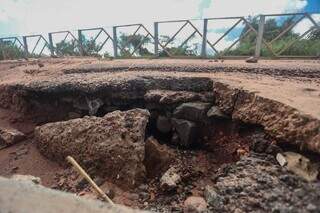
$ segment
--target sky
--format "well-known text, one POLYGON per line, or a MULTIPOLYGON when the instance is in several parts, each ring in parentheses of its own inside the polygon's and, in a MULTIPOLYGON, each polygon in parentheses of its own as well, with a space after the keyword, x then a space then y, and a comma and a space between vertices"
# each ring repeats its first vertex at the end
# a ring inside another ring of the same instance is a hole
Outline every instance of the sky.
POLYGON ((107 27, 113 25, 133 23, 150 23, 154 21, 177 19, 186 19, 211 17, 237 16, 241 15, 245 16, 266 13, 280 13, 302 11, 316 11, 320 12, 320 0, 89 0, 91 1, 83 0, 0 0, 0 36, 18 35, 22 34, 43 33, 52 31, 69 29, 74 30, 80 28, 103 26, 107 27))

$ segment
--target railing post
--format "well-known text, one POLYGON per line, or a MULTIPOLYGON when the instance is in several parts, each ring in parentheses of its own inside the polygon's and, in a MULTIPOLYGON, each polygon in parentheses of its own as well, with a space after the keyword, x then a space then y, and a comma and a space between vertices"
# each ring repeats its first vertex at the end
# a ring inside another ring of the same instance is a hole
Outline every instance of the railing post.
POLYGON ((257 59, 259 58, 261 54, 261 50, 263 38, 264 30, 265 21, 265 17, 264 15, 260 15, 258 30, 258 33, 256 41, 255 58, 257 59))
POLYGON ((203 26, 203 34, 202 39, 203 37, 202 41, 201 56, 202 58, 206 58, 207 56, 207 31, 208 23, 208 19, 204 19, 203 26))
POLYGON ((117 28, 115 25, 113 28, 113 42, 114 56, 116 59, 118 56, 118 48, 117 33, 117 28))
MULTIPOLYGON (((3 47, 4 43, 3 45, 3 40, 4 39, 0 38, 0 48, 3 56, 3 60, 5 60, 6 59, 5 54, 3 47)), ((0 60, 1 60, 1 59, 0 58, 0 60)))
POLYGON ((78 30, 78 40, 79 46, 80 56, 84 56, 83 42, 82 35, 82 30, 78 30))
POLYGON ((28 50, 27 37, 28 36, 24 36, 22 37, 23 39, 23 43, 25 55, 26 58, 28 58, 29 54, 28 50))
POLYGON ((54 48, 52 36, 52 33, 48 33, 49 44, 49 48, 50 50, 51 56, 54 56, 54 48))
POLYGON ((159 39, 158 28, 159 24, 158 22, 154 22, 154 51, 155 57, 159 57, 159 39))

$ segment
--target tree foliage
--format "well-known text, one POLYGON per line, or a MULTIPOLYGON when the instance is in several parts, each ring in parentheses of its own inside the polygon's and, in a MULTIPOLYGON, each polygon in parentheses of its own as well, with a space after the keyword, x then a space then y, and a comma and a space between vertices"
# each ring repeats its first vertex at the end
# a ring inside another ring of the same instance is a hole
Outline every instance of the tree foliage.
MULTIPOLYGON (((320 34, 319 30, 314 30, 307 36, 301 39, 288 48, 283 52, 280 51, 284 48, 291 42, 295 41, 299 36, 299 34, 294 32, 295 31, 290 30, 281 37, 272 43, 272 47, 273 51, 277 53, 281 52, 282 55, 295 56, 319 56, 320 52, 320 34)), ((266 21, 264 29, 264 39, 268 42, 272 41, 275 38, 289 26, 297 20, 295 18, 292 18, 281 21, 274 19, 270 19, 266 21)), ((226 53, 226 55, 253 55, 255 51, 256 39, 256 33, 251 31, 241 40, 235 48, 226 53)), ((261 51, 261 55, 268 57, 273 56, 267 47, 263 44, 261 51)), ((249 17, 249 21, 253 28, 258 29, 258 17, 250 18, 249 17)), ((247 25, 240 34, 243 35, 250 29, 247 25)))
MULTIPOLYGON (((159 54, 160 57, 167 57, 169 56, 168 53, 172 55, 181 56, 196 56, 198 53, 198 49, 197 44, 193 44, 189 45, 188 42, 184 44, 184 45, 176 47, 165 47, 165 50, 162 49, 159 54)), ((168 36, 161 36, 159 40, 162 44, 166 44, 170 39, 170 37, 168 36)), ((174 40, 171 40, 170 43, 172 42, 173 44, 174 40)), ((193 37, 188 41, 192 41, 193 37)))
POLYGON ((134 50, 134 53, 140 56, 149 56, 153 54, 145 47, 151 42, 151 41, 150 37, 146 37, 143 35, 139 34, 131 35, 121 34, 119 38, 120 54, 124 57, 130 57, 134 50))
POLYGON ((23 58, 24 56, 25 55, 23 50, 19 48, 11 42, 9 41, 0 41, 0 60, 14 59, 23 58))

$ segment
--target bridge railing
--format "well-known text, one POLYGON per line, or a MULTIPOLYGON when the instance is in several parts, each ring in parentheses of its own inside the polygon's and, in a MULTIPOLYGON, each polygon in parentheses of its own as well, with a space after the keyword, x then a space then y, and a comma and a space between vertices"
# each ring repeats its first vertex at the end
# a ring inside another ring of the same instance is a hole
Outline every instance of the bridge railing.
POLYGON ((47 36, 41 35, 42 34, 22 36, 22 40, 18 37, 12 37, 0 38, 0 44, 5 42, 16 47, 24 52, 25 57, 60 56, 71 54, 61 49, 61 42, 67 44, 67 39, 71 39, 73 45, 70 51, 75 55, 85 56, 94 53, 99 56, 103 50, 110 56, 117 58, 144 57, 185 57, 208 58, 228 58, 253 56, 257 58, 263 57, 276 58, 291 58, 310 57, 308 58, 320 57, 320 13, 291 13, 289 14, 265 14, 253 17, 226 17, 184 20, 175 20, 155 22, 152 27, 148 27, 144 24, 134 24, 113 26, 112 28, 108 29, 101 27, 96 28, 78 29, 78 36, 69 31, 50 32, 47 36), (169 30, 172 35, 165 34, 163 29, 169 24, 174 25, 174 29, 170 28, 169 30), (54 42, 55 36, 65 35, 60 42, 54 42), (89 39, 85 34, 87 31, 95 35, 89 39), (134 29, 131 33, 124 32, 129 28, 134 29), (210 27, 212 24, 218 24, 218 27, 210 27), (28 39, 36 39, 32 43, 28 39), (111 44, 109 48, 106 48, 107 44, 111 44), (195 21, 200 22, 197 26, 195 21), (94 51, 91 50, 92 46, 94 46, 94 51), (176 25, 181 25, 178 29, 176 25), (301 49, 306 49, 305 53, 301 49), (222 24, 226 22, 231 24, 222 24), (193 45, 191 49, 190 42, 193 45), (194 41, 196 37, 198 40, 194 41))

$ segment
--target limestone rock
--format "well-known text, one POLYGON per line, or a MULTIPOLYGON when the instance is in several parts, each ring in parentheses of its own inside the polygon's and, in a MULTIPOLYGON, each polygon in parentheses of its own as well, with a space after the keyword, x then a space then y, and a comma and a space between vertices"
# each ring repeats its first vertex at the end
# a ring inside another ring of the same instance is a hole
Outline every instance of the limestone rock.
POLYGON ((207 113, 207 115, 210 119, 212 117, 219 118, 228 118, 228 116, 227 116, 216 106, 212 106, 207 113))
POLYGON ((101 99, 97 98, 98 99, 89 100, 91 99, 86 99, 87 101, 88 106, 89 110, 89 115, 95 115, 99 109, 103 104, 103 101, 101 99))
POLYGON ((173 153, 169 148, 168 146, 159 144, 157 140, 153 137, 149 137, 146 141, 145 148, 145 164, 147 172, 148 177, 155 177, 162 174, 169 169, 170 163, 172 162, 173 158, 173 153))
POLYGON ((107 114, 103 117, 86 117, 62 122, 50 123, 35 128, 35 136, 38 147, 44 155, 56 161, 65 162, 64 158, 70 155, 73 157, 82 165, 89 167, 103 176, 109 177, 116 183, 122 184, 126 186, 132 186, 144 179, 145 175, 145 168, 143 164, 145 149, 144 143, 145 131, 149 116, 149 111, 140 109, 134 109, 127 111, 117 111, 107 114))
POLYGON ((16 174, 12 176, 12 180, 13 179, 17 181, 25 181, 36 184, 41 184, 41 179, 39 177, 35 177, 30 175, 22 175, 16 174))
POLYGON ((193 122, 187 120, 179 119, 172 119, 172 121, 173 129, 176 130, 180 140, 179 139, 179 144, 183 146, 188 147, 194 143, 196 139, 198 131, 197 125, 193 122))
POLYGON ((198 102, 187 102, 189 103, 184 103, 177 107, 172 115, 176 118, 184 119, 196 122, 202 122, 206 120, 206 114, 209 109, 211 105, 210 103, 198 102))
POLYGON ((161 178, 160 180, 160 184, 161 188, 165 191, 170 191, 176 189, 178 184, 181 180, 181 178, 177 171, 174 167, 172 167, 168 169, 161 178))
POLYGON ((201 197, 191 196, 187 198, 184 203, 184 213, 203 213, 207 211, 207 205, 206 201, 201 197))
POLYGON ((285 156, 280 153, 279 152, 276 156, 276 159, 280 165, 280 166, 284 167, 283 166, 287 165, 287 161, 285 157, 285 156))
POLYGON ((157 129, 162 133, 169 133, 171 130, 171 124, 170 119, 164 116, 160 116, 162 115, 158 116, 156 126, 157 124, 157 129))
POLYGON ((246 62, 249 63, 257 63, 258 61, 259 60, 255 57, 250 57, 246 59, 246 62))
POLYGON ((21 141, 25 139, 25 135, 21 132, 15 129, 1 128, 0 129, 0 144, 9 145, 11 145, 21 141))
POLYGON ((318 167, 311 163, 309 159, 300 154, 292 152, 285 152, 281 154, 278 154, 276 158, 281 166, 285 166, 288 170, 308 181, 313 181, 317 180, 318 172, 318 167))

